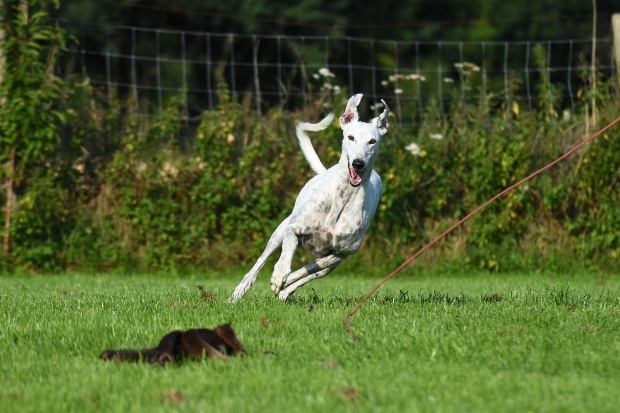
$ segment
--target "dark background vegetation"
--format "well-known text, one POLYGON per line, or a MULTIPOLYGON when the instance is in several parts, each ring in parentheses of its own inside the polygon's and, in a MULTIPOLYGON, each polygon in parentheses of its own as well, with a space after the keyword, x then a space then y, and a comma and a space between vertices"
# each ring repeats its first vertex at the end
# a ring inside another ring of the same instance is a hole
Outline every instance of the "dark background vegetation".
MULTIPOLYGON (((298 150, 292 130, 298 120, 315 120, 330 110, 341 112, 351 90, 316 96, 304 106, 285 111, 276 106, 259 115, 230 95, 224 78, 213 77, 218 86, 217 107, 198 113, 192 126, 184 121, 182 94, 167 99, 161 118, 133 117, 131 95, 118 94, 110 101, 80 75, 55 70, 59 56, 69 55, 77 38, 105 51, 108 38, 82 37, 68 25, 56 26, 55 20, 234 33, 313 34, 401 40, 538 40, 564 38, 586 38, 592 35, 592 4, 577 0, 532 2, 470 1, 299 2, 247 1, 215 2, 64 1, 57 10, 44 0, 30 0, 29 20, 21 20, 16 1, 4 1, 6 74, 1 86, 0 133, 3 190, 0 199, 5 213, 6 187, 12 178, 14 197, 8 252, 0 253, 0 269, 39 271, 75 269, 144 271, 203 269, 247 265, 260 253, 270 233, 291 208, 298 191, 311 174, 298 150), (37 12, 47 10, 53 19, 37 12)), ((352 263, 380 267, 398 262, 491 196, 550 161, 618 116, 617 79, 600 74, 594 88, 590 72, 581 73, 577 109, 564 113, 562 103, 548 97, 554 81, 541 75, 537 78, 538 100, 532 112, 504 106, 489 107, 486 92, 471 74, 470 100, 456 92, 443 120, 434 99, 425 104, 424 125, 398 127, 394 119, 377 167, 386 188, 364 246, 352 263), (424 156, 415 156, 404 148, 414 141, 421 146, 424 156), (440 132, 442 140, 428 138, 440 132)), ((507 195, 424 256, 421 265, 449 262, 497 270, 521 268, 591 266, 604 270, 617 269, 620 252, 620 132, 615 128, 542 177, 507 195)), ((325 165, 336 163, 340 144, 339 131, 334 127, 314 140, 325 165)), ((610 37, 611 2, 601 2, 598 11, 598 37, 610 37)), ((543 74, 545 58, 536 63, 543 74)), ((545 56, 542 46, 534 53, 545 56)), ((518 82, 509 93, 518 93, 518 82)))
MULTIPOLYGON (((548 0, 529 2, 494 0, 424 0, 398 1, 303 0, 295 2, 279 0, 243 0, 217 1, 185 0, 173 1, 105 0, 97 1, 65 0, 52 16, 75 21, 109 24, 122 24, 146 27, 229 33, 264 34, 280 34, 350 36, 394 40, 480 40, 491 41, 568 39, 589 38, 592 34, 592 2, 579 0, 548 0)), ((617 12, 612 1, 598 1, 598 20, 597 37, 610 35, 611 12, 617 12)))

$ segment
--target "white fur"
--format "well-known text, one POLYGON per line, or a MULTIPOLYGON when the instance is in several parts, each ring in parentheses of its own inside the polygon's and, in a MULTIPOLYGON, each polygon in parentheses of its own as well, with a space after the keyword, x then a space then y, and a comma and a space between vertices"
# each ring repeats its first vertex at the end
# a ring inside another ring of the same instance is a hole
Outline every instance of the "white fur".
POLYGON ((378 153, 381 138, 387 131, 387 117, 389 110, 386 103, 384 112, 370 122, 360 122, 357 109, 363 94, 357 94, 350 98, 344 113, 340 118, 340 124, 343 131, 342 152, 339 163, 326 170, 312 146, 307 131, 316 132, 326 129, 333 121, 333 113, 316 124, 302 122, 298 124, 296 130, 302 152, 317 175, 308 181, 299 194, 292 212, 277 228, 269 240, 264 252, 234 291, 231 300, 239 300, 250 289, 269 256, 281 246, 282 252, 271 277, 271 289, 281 300, 287 300, 293 292, 313 279, 324 277, 336 268, 341 261, 358 251, 382 193, 382 181, 373 168, 378 153), (318 259, 295 272, 291 272, 291 262, 299 241, 318 259), (354 160, 358 170, 353 169, 354 160))

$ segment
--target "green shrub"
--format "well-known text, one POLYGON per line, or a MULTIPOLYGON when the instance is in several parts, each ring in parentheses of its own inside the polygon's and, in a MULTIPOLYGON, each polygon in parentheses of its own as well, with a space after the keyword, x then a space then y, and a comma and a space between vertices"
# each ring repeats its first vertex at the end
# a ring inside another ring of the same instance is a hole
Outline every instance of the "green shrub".
MULTIPOLYGON (((40 79, 28 96, 46 92, 54 110, 40 115, 42 100, 24 100, 30 105, 3 119, 3 160, 7 155, 5 142, 19 146, 18 205, 10 230, 12 241, 11 255, 3 257, 0 269, 89 268, 99 270, 127 270, 207 268, 246 265, 259 255, 277 224, 291 211, 298 191, 313 174, 298 149, 293 125, 300 120, 317 121, 329 111, 341 112, 349 96, 342 90, 319 98, 302 111, 288 113, 276 108, 260 116, 231 97, 224 82, 219 84, 217 109, 204 111, 196 124, 184 120, 182 94, 166 103, 161 118, 139 118, 128 114, 136 102, 100 96, 96 90, 54 79, 54 89, 40 79), (33 140, 10 138, 10 128, 37 129, 33 140)), ((436 100, 425 107, 424 125, 400 128, 392 117, 390 131, 383 141, 377 170, 383 178, 384 192, 365 244, 353 263, 385 267, 406 257, 492 196, 564 153, 589 133, 613 120, 620 109, 609 93, 612 81, 599 76, 597 123, 585 112, 557 114, 562 109, 544 93, 535 112, 520 111, 517 101, 496 108, 490 103, 492 93, 482 91, 475 71, 469 71, 464 89, 456 91, 442 120, 436 100)), ((451 261, 496 271, 506 268, 538 268, 546 262, 558 267, 573 264, 617 268, 620 251, 620 206, 619 197, 620 143, 617 130, 611 130, 570 158, 503 197, 445 239, 419 260, 420 266, 451 261)), ((337 163, 341 142, 340 131, 335 126, 313 137, 313 143, 326 166, 337 163)), ((16 73, 9 72, 2 89, 6 97, 16 73)), ((509 93, 517 94, 518 81, 514 79, 509 93)), ((549 89, 548 80, 543 76, 539 88, 549 89)), ((402 112, 415 114, 416 108, 404 106, 402 112)), ((583 100, 593 95, 581 92, 583 100)), ((147 109, 150 102, 140 102, 147 109)))

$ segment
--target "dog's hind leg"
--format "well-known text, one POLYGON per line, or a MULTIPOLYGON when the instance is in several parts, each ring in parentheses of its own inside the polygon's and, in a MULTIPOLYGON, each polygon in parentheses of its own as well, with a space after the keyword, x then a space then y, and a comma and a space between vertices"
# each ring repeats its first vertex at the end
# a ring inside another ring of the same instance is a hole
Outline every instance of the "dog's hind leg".
POLYGON ((333 271, 344 259, 342 256, 331 255, 320 258, 289 275, 285 284, 278 295, 279 298, 285 301, 299 288, 311 281, 315 279, 324 277, 333 271))
POLYGON ((229 301, 236 301, 243 297, 255 282, 259 272, 267 260, 282 244, 284 235, 289 222, 291 218, 287 218, 280 224, 269 240, 265 249, 252 268, 243 278, 239 285, 236 288, 229 301))

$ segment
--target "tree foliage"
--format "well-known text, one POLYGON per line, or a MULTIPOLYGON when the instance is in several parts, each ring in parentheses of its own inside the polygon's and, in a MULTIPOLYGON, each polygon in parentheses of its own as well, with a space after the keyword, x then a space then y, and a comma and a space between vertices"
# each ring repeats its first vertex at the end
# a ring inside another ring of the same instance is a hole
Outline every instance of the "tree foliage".
POLYGON ((17 158, 15 177, 18 183, 23 179, 25 171, 34 163, 49 155, 55 148, 60 139, 59 126, 66 123, 75 112, 70 108, 61 106, 68 92, 67 83, 54 74, 55 66, 58 52, 65 49, 67 38, 63 31, 49 24, 44 8, 49 2, 42 0, 29 0, 28 2, 18 1, 4 1, 5 31, 6 38, 2 46, 6 61, 4 69, 5 76, 0 87, 0 99, 4 102, 0 106, 0 139, 1 147, 0 158, 5 159, 9 158, 9 153, 14 150, 17 158))
POLYGON ((1 170, 0 177, 8 186, 6 209, 7 223, 11 223, 8 234, 4 235, 5 242, 4 249, 9 249, 11 242, 26 256, 34 253, 53 261, 60 238, 62 221, 69 211, 58 207, 66 202, 66 198, 57 198, 51 194, 67 194, 57 182, 62 176, 60 162, 55 156, 61 146, 61 127, 72 119, 76 113, 74 109, 65 105, 66 98, 75 91, 77 85, 54 74, 58 54, 66 48, 68 38, 62 30, 50 24, 45 9, 57 3, 40 0, 5 0, 3 6, 5 40, 1 46, 5 57, 4 74, 0 88, 0 158, 6 167, 1 170), (22 198, 19 205, 10 207, 14 188, 22 198), (17 211, 16 219, 11 221, 11 214, 14 207, 17 211))
MULTIPOLYGON (((591 37, 592 3, 578 0, 551 0, 535 2, 520 2, 496 0, 413 0, 405 2, 398 0, 370 1, 334 0, 303 0, 295 2, 280 0, 233 0, 222 2, 193 0, 167 1, 126 0, 122 1, 65 0, 56 15, 72 21, 136 25, 157 28, 169 28, 227 33, 267 34, 346 35, 379 39, 408 40, 541 40, 571 38, 586 38, 591 37)), ((597 36, 609 36, 611 15, 614 10, 611 2, 598 2, 599 23, 597 36)))

